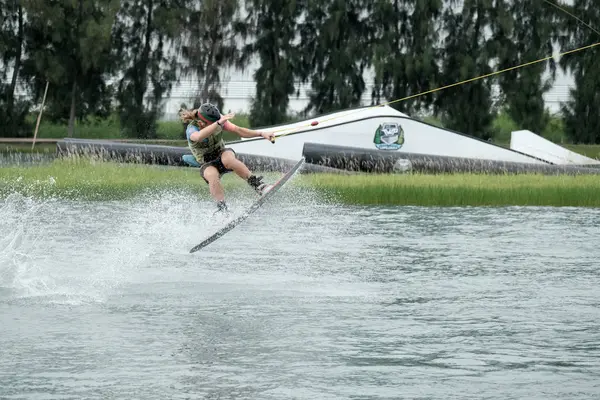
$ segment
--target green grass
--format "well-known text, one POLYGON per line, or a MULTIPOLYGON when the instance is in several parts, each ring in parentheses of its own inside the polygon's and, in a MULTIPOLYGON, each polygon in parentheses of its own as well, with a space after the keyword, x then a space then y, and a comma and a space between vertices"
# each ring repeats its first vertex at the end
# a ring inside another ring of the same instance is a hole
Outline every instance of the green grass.
MULTIPOLYGON (((0 197, 16 192, 28 196, 55 197, 84 200, 120 200, 130 198, 147 191, 166 190, 181 190, 188 191, 193 194, 208 194, 206 185, 199 175, 197 169, 154 166, 138 164, 123 164, 93 160, 94 159, 74 157, 66 159, 58 159, 49 164, 43 164, 24 167, 20 166, 13 166, 0 169, 0 197)), ((229 189, 236 189, 235 180, 228 178, 224 180, 224 186, 229 189)))
MULTIPOLYGON (((186 147, 186 143, 182 124, 178 121, 158 121, 157 139, 147 140, 128 139, 121 135, 119 119, 115 114, 105 119, 97 119, 89 118, 81 123, 77 121, 74 137, 90 139, 116 139, 121 140, 126 139, 134 142, 149 144, 159 144, 186 147)), ((555 116, 550 116, 549 122, 542 136, 561 145, 566 148, 594 159, 600 159, 600 145, 581 145, 565 144, 564 125, 561 119, 555 116)), ((509 146, 511 132, 518 129, 513 120, 505 112, 501 112, 495 118, 492 127, 494 134, 494 143, 507 147, 509 146)), ((37 138, 60 139, 67 137, 67 126, 62 124, 55 124, 42 120, 37 138)), ((14 151, 31 152, 31 145, 0 144, 0 153, 14 151)), ((248 114, 240 113, 231 121, 242 127, 250 127, 248 114)), ((36 144, 34 152, 45 152, 54 151, 54 145, 48 145, 36 144)), ((439 118, 430 116, 422 118, 426 122, 443 128, 443 124, 439 118)), ((229 132, 224 132, 225 141, 240 140, 238 136, 229 132)), ((37 116, 32 114, 28 118, 28 122, 34 126, 37 116)), ((299 119, 290 117, 290 123, 299 119)), ((34 137, 32 131, 30 137, 34 137)))
MULTIPOLYGON (((120 123, 116 115, 106 119, 91 119, 81 122, 76 122, 73 137, 87 139, 126 139, 121 133, 120 123)), ((186 140, 182 123, 178 121, 157 121, 157 140, 186 140)), ((38 133, 38 138, 43 138, 60 139, 68 137, 68 127, 64 124, 57 124, 42 120, 38 133)), ((244 114, 239 114, 230 121, 239 126, 248 127, 249 125, 248 115, 244 114)), ((239 140, 238 135, 227 132, 224 134, 225 140, 239 140)), ((35 118, 32 114, 27 118, 31 125, 35 126, 35 118)), ((33 137, 34 131, 32 130, 30 137, 33 137)))
MULTIPOLYGON (((487 175, 462 174, 452 175, 366 175, 307 174, 299 176, 289 184, 323 193, 324 197, 344 204, 367 205, 465 206, 561 206, 600 207, 600 176, 487 175)), ((28 196, 55 197, 84 200, 123 200, 148 192, 167 190, 177 190, 209 199, 208 189, 195 168, 176 168, 94 161, 86 158, 58 159, 49 164, 26 167, 14 167, 0 168, 0 198, 15 192, 28 196)), ((231 173, 223 178, 226 191, 249 190, 246 184, 231 173)), ((277 174, 269 174, 269 180, 274 180, 277 174)))
MULTIPOLYGON (((27 153, 35 152, 44 153, 54 153, 56 150, 56 144, 50 143, 36 143, 33 150, 31 148, 31 144, 26 144, 8 143, 6 144, 0 143, 0 153, 22 152, 27 153)), ((580 145, 566 144, 562 146, 572 151, 594 159, 600 159, 600 145, 580 145)), ((139 140, 133 139, 129 141, 133 143, 153 144, 171 146, 187 147, 187 141, 183 140, 139 140)), ((510 144, 506 143, 499 143, 499 144, 508 148, 510 144)), ((238 140, 237 136, 231 139, 238 140)))
POLYGON ((600 145, 584 145, 564 144, 562 146, 570 150, 583 155, 591 158, 600 160, 600 145))
POLYGON ((493 121, 492 124, 493 140, 497 143, 509 143, 511 136, 511 132, 519 130, 519 128, 509 115, 505 113, 499 113, 493 121))
POLYGON ((600 207, 600 176, 547 176, 531 174, 525 175, 488 175, 480 174, 430 175, 415 174, 411 175, 363 175, 345 176, 325 174, 306 175, 299 183, 322 192, 345 204, 374 205, 456 206, 561 206, 600 207))
MULTIPOLYGON (((560 146, 579 154, 595 159, 600 160, 600 145, 582 144, 559 144, 560 146)), ((506 142, 494 142, 494 144, 498 145, 503 147, 510 148, 510 141, 506 142)))
POLYGON ((46 153, 51 154, 56 152, 56 144, 52 143, 36 143, 32 150, 32 144, 6 143, 7 144, 0 143, 0 154, 3 153, 46 153))

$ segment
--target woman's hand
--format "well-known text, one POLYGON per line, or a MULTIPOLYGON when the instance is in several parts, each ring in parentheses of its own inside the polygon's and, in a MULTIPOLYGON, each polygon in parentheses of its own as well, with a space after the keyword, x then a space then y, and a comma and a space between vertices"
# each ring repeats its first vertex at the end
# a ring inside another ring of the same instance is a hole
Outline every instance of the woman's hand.
POLYGON ((231 119, 236 115, 233 113, 229 113, 225 115, 222 115, 220 119, 218 121, 219 124, 223 124, 226 121, 231 119))
POLYGON ((273 132, 260 132, 260 136, 262 136, 264 138, 273 142, 275 140, 275 136, 273 132))

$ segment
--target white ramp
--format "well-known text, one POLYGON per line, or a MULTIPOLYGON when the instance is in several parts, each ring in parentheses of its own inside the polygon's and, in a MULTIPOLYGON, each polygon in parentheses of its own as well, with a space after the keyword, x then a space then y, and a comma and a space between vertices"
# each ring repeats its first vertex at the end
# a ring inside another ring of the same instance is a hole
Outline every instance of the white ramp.
POLYGON ((467 135, 436 127, 414 119, 388 106, 381 106, 348 110, 314 118, 319 124, 311 125, 312 120, 261 129, 275 132, 275 136, 282 135, 274 144, 261 138, 244 140, 226 145, 239 153, 296 160, 301 159, 304 143, 312 143, 344 146, 384 152, 403 151, 401 152, 444 156, 537 164, 546 164, 546 162, 510 149, 492 144, 467 135))
POLYGON ((520 130, 511 133, 511 138, 510 149, 524 153, 557 165, 600 165, 600 161, 584 156, 569 150, 558 145, 528 130, 520 130))

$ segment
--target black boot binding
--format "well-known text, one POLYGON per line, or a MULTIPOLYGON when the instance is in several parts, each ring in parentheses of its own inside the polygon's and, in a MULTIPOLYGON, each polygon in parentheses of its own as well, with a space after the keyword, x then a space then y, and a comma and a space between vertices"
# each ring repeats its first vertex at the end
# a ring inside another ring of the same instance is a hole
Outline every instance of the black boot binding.
POLYGON ((217 210, 214 214, 221 213, 227 214, 229 211, 225 201, 218 201, 217 204, 217 210))
POLYGON ((263 177, 262 176, 256 177, 255 175, 251 175, 248 179, 247 181, 250 186, 261 195, 264 188, 265 188, 266 184, 262 182, 263 177))

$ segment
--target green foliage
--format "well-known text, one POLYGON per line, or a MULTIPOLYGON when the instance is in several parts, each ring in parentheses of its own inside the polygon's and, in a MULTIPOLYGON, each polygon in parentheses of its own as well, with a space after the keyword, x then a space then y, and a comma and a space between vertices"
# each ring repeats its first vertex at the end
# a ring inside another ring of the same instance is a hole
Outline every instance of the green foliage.
POLYGON ((302 10, 300 2, 295 0, 247 0, 249 8, 248 24, 249 32, 254 38, 254 42, 246 46, 244 50, 244 61, 257 54, 261 64, 253 75, 256 82, 256 94, 252 102, 250 113, 250 121, 253 126, 268 126, 280 124, 287 120, 287 109, 289 102, 289 96, 295 92, 294 79, 298 71, 298 47, 293 44, 296 34, 298 18, 302 10))
POLYGON ((0 126, 0 136, 24 136, 30 128, 25 122, 25 118, 32 104, 29 100, 19 100, 14 97, 18 78, 23 60, 24 33, 25 25, 23 8, 19 1, 13 0, 0 0, 0 126), (4 81, 9 77, 9 82, 5 84, 4 81), (13 69, 9 76, 9 69, 13 69))
MULTIPOLYGON (((269 126, 289 121, 289 97, 299 93, 298 81, 310 84, 309 103, 301 118, 310 113, 322 114, 360 105, 366 88, 364 71, 372 67, 374 87, 370 94, 373 103, 395 100, 545 57, 558 50, 562 52, 597 42, 598 34, 571 16, 543 1, 488 0, 203 0, 0 0, 0 136, 27 136, 33 132, 33 121, 26 116, 39 108, 46 83, 50 83, 42 127, 46 133, 55 128, 57 136, 100 135, 107 129, 113 137, 144 138, 176 137, 183 131, 180 124, 166 130, 161 121, 166 99, 181 77, 194 77, 199 84, 190 95, 194 107, 207 100, 224 109, 226 95, 219 86, 232 68, 243 69, 258 60, 258 68, 252 73, 257 85, 248 123, 254 126, 269 126), (111 119, 118 115, 118 127, 89 124, 90 118, 111 119)), ((562 57, 560 63, 550 60, 392 104, 411 115, 434 113, 435 123, 485 139, 507 140, 511 128, 528 129, 558 142, 600 143, 600 128, 598 48, 562 57), (543 96, 551 85, 557 68, 572 74, 576 82, 569 100, 562 108, 563 121, 545 111, 543 96), (501 115, 495 119, 497 108, 511 117, 501 115)), ((574 0, 560 6, 593 26, 600 26, 600 8, 595 0, 574 0)))
MULTIPOLYGON (((496 15, 491 21, 491 28, 493 32, 492 48, 498 59, 498 69, 508 68, 545 57, 553 51, 552 45, 560 31, 560 27, 556 22, 555 9, 549 6, 542 1, 517 1, 513 2, 501 2, 501 7, 495 8, 492 12, 496 15)), ((536 132, 541 132, 548 123, 549 116, 546 111, 543 96, 552 86, 556 66, 554 60, 528 66, 526 69, 518 69, 506 72, 498 76, 498 80, 503 93, 505 110, 521 129, 526 129, 536 132), (544 79, 543 75, 548 68, 551 73, 549 79, 544 79)))
POLYGON ((541 135, 545 138, 555 143, 564 143, 568 140, 564 123, 563 119, 560 116, 547 113, 547 124, 543 129, 541 135))
POLYGON ((27 47, 28 60, 24 63, 23 74, 32 80, 36 91, 40 95, 47 80, 52 88, 48 93, 46 118, 56 122, 68 122, 72 127, 76 118, 84 118, 87 114, 108 115, 112 93, 107 84, 105 75, 110 65, 110 45, 111 31, 120 0, 88 0, 43 2, 35 0, 23 0, 22 3, 27 16, 28 27, 25 31, 27 47))
POLYGON ((324 174, 312 174, 304 177, 299 183, 323 193, 329 197, 347 204, 372 205, 457 206, 543 206, 600 207, 600 197, 596 196, 600 188, 600 175, 576 176, 508 175, 467 174, 435 175, 412 174, 408 175, 383 175, 361 174, 348 176, 324 174))
MULTIPOLYGON (((578 86, 577 90, 570 90, 571 99, 563 105, 562 110, 565 117, 565 131, 570 140, 575 143, 590 144, 600 144, 600 112, 597 105, 600 100, 600 96, 596 87, 594 87, 594 83, 600 82, 600 76, 598 69, 597 61, 590 61, 590 63, 575 73, 575 78, 577 82, 578 86), (582 70, 587 70, 587 73, 582 70)), ((597 59, 597 56, 591 59, 597 59)))
POLYGON ((241 23, 237 14, 241 5, 241 0, 205 0, 200 2, 192 1, 184 1, 188 9, 182 16, 186 34, 181 47, 181 53, 185 62, 181 66, 182 71, 185 76, 193 76, 199 81, 192 108, 196 108, 205 102, 210 102, 216 105, 221 110, 224 106, 224 100, 219 92, 221 80, 220 72, 223 68, 239 64, 240 52, 236 43, 237 34, 246 30, 245 25, 241 23))
POLYGON ((0 196, 5 196, 11 193, 20 193, 27 196, 48 197, 57 197, 81 200, 123 200, 148 191, 157 190, 171 190, 176 189, 201 193, 200 189, 204 183, 193 169, 181 169, 176 171, 158 167, 154 167, 136 164, 122 164, 96 161, 92 159, 74 157, 66 159, 60 159, 49 164, 26 167, 8 167, 0 170, 0 196))
MULTIPOLYGON (((381 103, 381 99, 392 100, 427 91, 435 87, 440 79, 440 72, 436 63, 440 60, 439 33, 438 25, 442 16, 443 4, 442 0, 408 0, 402 1, 376 0, 368 23, 374 27, 372 48, 375 76, 372 97, 374 102, 381 103)), ((431 97, 417 97, 417 98, 391 105, 404 113, 413 114, 431 105, 431 97)))
MULTIPOLYGON (((91 116, 76 122, 73 137, 93 139, 124 139, 118 114, 112 114, 107 118, 103 118, 91 116)), ((506 111, 502 111, 493 119, 492 126, 493 140, 498 143, 509 143, 511 132, 521 129, 506 111)), ((534 132, 558 144, 564 144, 569 142, 568 138, 565 133, 565 124, 559 115, 548 115, 548 123, 542 132, 534 132)), ((185 140, 185 126, 179 121, 164 121, 158 120, 156 127, 156 140, 185 140)), ((42 120, 38 134, 38 138, 65 138, 68 133, 67 125, 54 123, 42 120)), ((258 128, 251 123, 249 114, 238 114, 231 120, 236 125, 249 128, 258 128)), ((429 115, 418 119, 435 126, 445 127, 439 117, 429 115)), ((24 123, 30 127, 35 125, 37 114, 29 114, 24 123)), ((225 136, 226 140, 240 140, 237 135, 226 132, 225 136)), ((299 121, 299 117, 287 116, 284 122, 291 123, 299 121)), ((27 133, 30 138, 33 134, 33 128, 27 133)))
MULTIPOLYGON (((570 140, 576 143, 589 144, 600 144, 600 109, 598 105, 600 101, 600 70, 597 65, 600 52, 599 48, 592 48, 577 57, 564 57, 561 61, 562 66, 574 74, 575 88, 570 90, 570 99, 561 107, 564 117, 566 133, 570 140)), ((598 36, 590 29, 580 24, 570 24, 569 29, 570 34, 568 43, 573 46, 582 46, 598 41, 598 36)), ((600 22, 600 10, 595 2, 586 0, 576 0, 572 12, 576 14, 585 13, 587 19, 592 26, 598 26, 600 22)))
MULTIPOLYGON (((502 143, 510 143, 511 132, 519 130, 526 129, 520 126, 505 109, 499 113, 492 123, 493 138, 495 142, 502 143)), ((563 120, 559 115, 552 115, 546 111, 544 120, 547 121, 545 125, 541 127, 541 131, 532 131, 535 133, 555 143, 562 144, 566 143, 567 139, 563 120)))
POLYGON ((0 84, 0 124, 3 124, 0 128, 0 137, 25 137, 32 133, 34 128, 32 124, 27 123, 26 118, 32 104, 28 101, 23 101, 11 99, 7 101, 5 101, 10 95, 11 90, 5 85, 0 84))
POLYGON ((570 150, 588 157, 593 159, 600 160, 600 145, 592 145, 570 144, 564 144, 564 147, 570 150))
POLYGON ((439 117, 428 115, 429 116, 425 116, 418 118, 418 119, 428 124, 438 127, 444 128, 444 125, 439 117))
MULTIPOLYGON (((418 174, 396 175, 380 175, 364 174, 348 175, 310 174, 300 176, 289 183, 290 185, 314 189, 337 201, 350 204, 371 205, 462 206, 546 206, 600 207, 600 176, 484 175, 467 174, 445 175, 426 175, 418 174)), ((0 169, 0 198, 12 193, 41 197, 57 197, 81 200, 120 200, 163 190, 178 190, 195 197, 210 198, 208 188, 193 168, 168 168, 135 164, 120 164, 79 157, 57 160, 49 164, 24 167, 8 167, 0 169)), ((248 186, 234 174, 227 174, 223 180, 226 192, 243 191, 250 193, 248 186)))
MULTIPOLYGON (((444 45, 444 58, 442 62, 442 76, 450 83, 455 83, 490 73, 491 69, 490 64, 492 57, 489 51, 490 41, 483 33, 490 20, 490 13, 494 8, 491 1, 465 0, 462 10, 448 8, 444 14, 444 26, 447 31, 453 33, 446 37, 444 45)), ((493 136, 491 125, 494 117, 493 103, 491 94, 492 80, 479 80, 439 92, 435 103, 437 113, 446 127, 461 132, 487 140, 493 136)))
POLYGON ((119 81, 116 98, 119 104, 118 109, 123 135, 133 138, 157 138, 157 121, 164 98, 169 92, 176 79, 176 73, 178 66, 177 57, 169 48, 177 43, 182 33, 181 22, 186 11, 177 0, 121 0, 121 5, 113 31, 113 56, 123 74, 119 81))
POLYGON ((320 0, 307 0, 304 20, 299 25, 301 46, 300 51, 300 77, 303 82, 310 81, 312 90, 309 94, 309 103, 305 110, 307 113, 314 110, 318 115, 360 105, 360 100, 365 87, 363 72, 371 62, 372 56, 368 50, 373 29, 364 14, 371 10, 371 2, 367 0, 331 0, 325 3, 320 0))
POLYGON ((29 153, 56 154, 56 143, 36 143, 32 149, 32 144, 28 143, 0 143, 0 154, 6 154, 11 155, 19 153, 29 153))
MULTIPOLYGON (((123 133, 119 116, 116 114, 112 114, 107 118, 101 118, 90 116, 75 123, 73 137, 77 138, 94 139, 123 139, 128 138, 123 133)), ((156 140, 185 140, 185 129, 183 124, 179 121, 157 121, 156 126, 156 140)), ((42 121, 39 128, 38 138, 43 139, 61 139, 67 137, 68 133, 68 129, 67 125, 48 121, 42 121)), ((237 114, 231 121, 239 126, 245 127, 249 127, 248 115, 244 114, 237 114)), ((239 136, 229 132, 225 132, 224 136, 225 140, 240 140, 239 136)), ((34 124, 37 115, 30 114, 27 118, 27 124, 34 124)))
POLYGON ((502 143, 509 143, 511 136, 511 132, 516 131, 521 129, 511 117, 507 112, 504 111, 499 113, 492 123, 492 127, 493 137, 494 141, 502 143))

